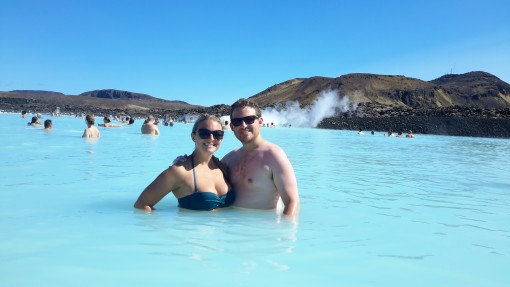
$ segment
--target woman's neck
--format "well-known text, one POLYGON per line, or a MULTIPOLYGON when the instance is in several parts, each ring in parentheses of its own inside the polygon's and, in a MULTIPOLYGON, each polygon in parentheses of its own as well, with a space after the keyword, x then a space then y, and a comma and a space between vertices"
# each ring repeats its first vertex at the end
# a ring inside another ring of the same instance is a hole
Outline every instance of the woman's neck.
POLYGON ((213 155, 211 154, 202 153, 196 150, 194 150, 191 156, 193 157, 193 160, 196 165, 203 164, 207 164, 210 162, 213 155))

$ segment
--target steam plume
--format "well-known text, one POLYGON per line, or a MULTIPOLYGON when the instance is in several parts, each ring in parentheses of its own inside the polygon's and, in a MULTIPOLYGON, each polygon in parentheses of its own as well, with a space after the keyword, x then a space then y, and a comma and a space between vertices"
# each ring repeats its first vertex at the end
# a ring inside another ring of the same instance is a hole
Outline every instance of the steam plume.
POLYGON ((269 124, 273 123, 277 126, 308 127, 316 127, 324 118, 333 116, 338 113, 343 113, 351 111, 355 111, 357 107, 357 103, 351 103, 348 96, 338 97, 337 91, 327 90, 328 91, 323 91, 312 105, 301 109, 297 101, 292 102, 288 102, 281 108, 267 108, 262 111, 262 115, 265 124, 269 124))

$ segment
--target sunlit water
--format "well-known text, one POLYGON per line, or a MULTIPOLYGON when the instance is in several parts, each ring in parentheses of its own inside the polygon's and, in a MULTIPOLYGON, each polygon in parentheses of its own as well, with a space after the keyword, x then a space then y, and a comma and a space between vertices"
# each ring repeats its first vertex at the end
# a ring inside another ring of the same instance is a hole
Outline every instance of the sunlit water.
MULTIPOLYGON (((176 199, 170 194, 158 204, 156 212, 149 214, 132 209, 132 205, 142 190, 178 155, 191 152, 193 147, 190 137, 191 125, 177 124, 173 127, 161 127, 160 137, 140 135, 141 119, 133 126, 109 129, 101 128, 102 137, 96 141, 87 141, 81 138, 85 124, 84 119, 71 117, 53 118, 54 131, 47 133, 40 128, 28 127, 19 114, 0 114, 1 149, 0 154, 0 286, 277 286, 464 286, 510 286, 510 140, 419 135, 414 139, 386 137, 382 134, 358 136, 357 132, 290 128, 262 129, 263 137, 283 147, 294 166, 298 181, 301 200, 301 212, 298 221, 283 220, 275 211, 260 211, 229 208, 211 212, 197 212, 178 208, 176 199)), ((221 157, 240 144, 229 131, 217 156, 221 157)))

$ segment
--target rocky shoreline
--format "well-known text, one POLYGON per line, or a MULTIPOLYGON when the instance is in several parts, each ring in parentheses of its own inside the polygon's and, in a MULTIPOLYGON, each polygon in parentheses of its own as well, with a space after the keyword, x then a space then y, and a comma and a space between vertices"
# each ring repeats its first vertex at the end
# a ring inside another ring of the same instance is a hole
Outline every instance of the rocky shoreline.
MULTIPOLYGON (((408 130, 412 130, 415 134, 427 134, 459 136, 499 138, 510 138, 510 108, 502 109, 484 109, 476 107, 461 107, 457 106, 441 108, 417 108, 388 106, 369 103, 362 103, 353 111, 338 114, 334 117, 326 118, 319 124, 317 128, 328 129, 357 130, 384 132, 391 130, 395 133, 401 132, 405 134, 408 130)), ((60 106, 62 112, 68 114, 83 114, 92 113, 97 116, 114 115, 127 115, 137 118, 143 118, 150 114, 160 118, 167 116, 178 118, 186 114, 193 114, 208 113, 221 116, 229 114, 230 109, 229 105, 217 105, 209 107, 201 107, 169 110, 163 109, 131 110, 105 108, 94 106, 60 106)), ((5 111, 12 112, 20 112, 24 110, 43 113, 51 113, 55 109, 54 105, 44 104, 36 100, 16 99, 3 99, 0 108, 5 111)))
POLYGON ((393 107, 373 105, 360 105, 356 111, 352 113, 345 113, 337 116, 324 119, 317 128, 332 129, 359 130, 384 132, 393 131, 395 134, 401 132, 405 134, 408 130, 412 130, 416 134, 427 134, 476 137, 501 138, 510 138, 510 109, 483 109, 475 107, 458 107, 458 106, 443 108, 414 109, 406 107, 393 107))

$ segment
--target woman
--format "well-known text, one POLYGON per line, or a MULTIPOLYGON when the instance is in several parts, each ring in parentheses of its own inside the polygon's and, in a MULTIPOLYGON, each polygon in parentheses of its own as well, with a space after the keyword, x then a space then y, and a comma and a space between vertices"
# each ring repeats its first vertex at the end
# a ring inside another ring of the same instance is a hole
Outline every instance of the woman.
POLYGON ((94 115, 87 115, 85 119, 86 123, 88 127, 85 129, 83 134, 82 137, 87 138, 98 138, 100 137, 100 133, 98 129, 94 126, 95 120, 95 119, 94 115))
POLYGON ((98 124, 98 126, 109 127, 107 128, 112 127, 121 127, 121 125, 111 123, 111 122, 110 118, 105 116, 103 119, 104 124, 98 124))
POLYGON ((224 133, 222 129, 221 121, 215 116, 211 115, 201 115, 195 123, 192 130, 191 138, 195 143, 195 148, 192 154, 182 161, 177 161, 171 166, 160 174, 141 194, 133 206, 136 208, 143 209, 150 212, 161 199, 171 191, 177 199, 180 207, 195 210, 210 210, 229 206, 235 201, 235 194, 227 180, 227 174, 225 169, 221 162, 213 154, 220 148, 224 133))
POLYGON ((37 127, 38 126, 42 126, 42 124, 38 121, 38 117, 37 116, 33 116, 30 123, 29 121, 27 124, 29 126, 37 127))

